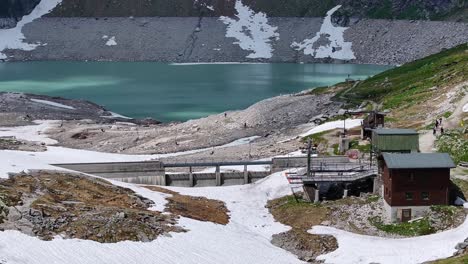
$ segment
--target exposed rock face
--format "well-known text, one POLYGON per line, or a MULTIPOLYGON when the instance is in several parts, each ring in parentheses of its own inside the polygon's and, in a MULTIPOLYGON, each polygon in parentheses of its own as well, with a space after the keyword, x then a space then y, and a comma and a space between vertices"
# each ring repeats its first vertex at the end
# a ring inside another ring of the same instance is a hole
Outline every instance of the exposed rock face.
MULTIPOLYGON (((397 19, 429 19, 434 20, 457 19, 456 14, 465 14, 468 7, 468 1, 450 0, 336 0, 329 1, 315 0, 284 1, 258 0, 243 0, 242 3, 249 6, 254 10, 263 12, 272 17, 322 17, 330 9, 339 4, 343 5, 343 9, 335 15, 342 18, 337 19, 344 25, 349 22, 349 17, 397 19)), ((159 0, 102 0, 98 1, 92 0, 63 0, 62 4, 54 10, 51 16, 66 17, 119 17, 140 16, 144 17, 161 16, 171 17, 204 16, 232 16, 235 12, 234 6, 236 1, 214 0, 175 0, 171 1, 159 0)), ((10 18, 18 20, 24 15, 29 13, 41 0, 7 0, 0 3, 0 18, 10 18)))
POLYGON ((16 175, 7 180, 0 180, 0 230, 15 230, 47 240, 59 235, 65 238, 74 238, 91 240, 103 243, 111 243, 128 240, 145 242, 155 240, 158 236, 172 232, 185 232, 182 228, 176 226, 176 216, 148 210, 153 202, 136 194, 131 190, 115 186, 103 180, 83 176, 54 172, 39 171, 29 174, 22 174, 16 175))
POLYGON ((22 16, 29 14, 36 6, 41 0, 4 0, 0 2, 0 28, 10 28, 15 26, 17 21, 21 20, 22 16))

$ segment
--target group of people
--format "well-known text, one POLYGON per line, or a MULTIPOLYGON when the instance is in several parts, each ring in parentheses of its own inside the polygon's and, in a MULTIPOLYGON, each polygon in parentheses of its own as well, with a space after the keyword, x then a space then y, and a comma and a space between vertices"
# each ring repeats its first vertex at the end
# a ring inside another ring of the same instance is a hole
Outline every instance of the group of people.
POLYGON ((437 130, 441 129, 440 130, 440 133, 441 135, 444 134, 444 129, 442 125, 442 118, 438 118, 440 119, 436 119, 435 124, 433 128, 433 135, 436 135, 437 134, 437 130))

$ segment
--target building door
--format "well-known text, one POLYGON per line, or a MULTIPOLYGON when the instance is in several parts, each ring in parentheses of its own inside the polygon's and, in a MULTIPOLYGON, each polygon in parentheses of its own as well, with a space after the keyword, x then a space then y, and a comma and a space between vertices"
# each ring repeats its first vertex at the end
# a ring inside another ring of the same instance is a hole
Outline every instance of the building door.
POLYGON ((411 209, 402 209, 402 222, 407 222, 407 221, 411 220, 411 209))

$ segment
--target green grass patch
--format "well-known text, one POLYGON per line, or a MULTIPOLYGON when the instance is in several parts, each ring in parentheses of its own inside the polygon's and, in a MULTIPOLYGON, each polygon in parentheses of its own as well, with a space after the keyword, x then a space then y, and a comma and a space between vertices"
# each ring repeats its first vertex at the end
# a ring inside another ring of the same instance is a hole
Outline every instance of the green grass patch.
POLYGON ((452 158, 456 164, 462 161, 468 162, 468 136, 467 132, 468 128, 465 128, 449 130, 444 133, 437 138, 436 145, 438 152, 442 152, 449 153, 452 158))
POLYGON ((442 87, 450 84, 454 84, 468 79, 468 44, 463 44, 456 47, 400 66, 381 73, 361 82, 351 89, 337 94, 335 98, 339 99, 340 95, 347 94, 340 99, 353 104, 358 105, 364 100, 371 100, 377 102, 382 102, 385 109, 391 109, 403 106, 408 106, 420 103, 437 91, 437 87, 442 87))
POLYGON ((308 142, 310 138, 312 144, 318 144, 316 145, 322 144, 326 145, 328 143, 328 139, 327 141, 323 136, 329 131, 325 131, 318 133, 307 136, 301 139, 302 142, 308 142))
POLYGON ((339 148, 339 144, 333 144, 332 146, 333 150, 333 154, 336 155, 340 155, 339 148))
POLYGON ((452 112, 450 111, 448 111, 444 113, 443 116, 445 118, 449 118, 452 114, 452 112))
POLYGON ((430 210, 447 216, 447 217, 451 217, 451 216, 455 215, 457 209, 455 206, 441 205, 432 205, 430 208, 430 210))
POLYGON ((380 197, 377 195, 371 195, 367 197, 367 202, 370 203, 378 201, 380 197))
POLYGON ((360 151, 362 153, 369 153, 371 148, 371 144, 361 145, 359 145, 359 140, 355 140, 357 139, 350 141, 349 149, 356 149, 360 151))
POLYGON ((388 233, 401 235, 404 236, 418 236, 430 234, 435 232, 434 228, 430 225, 430 221, 426 218, 416 221, 391 224, 384 224, 380 218, 381 217, 371 217, 369 219, 370 223, 380 230, 388 233))
POLYGON ((430 263, 437 264, 468 264, 468 254, 465 254, 461 256, 453 257, 433 262, 430 263))

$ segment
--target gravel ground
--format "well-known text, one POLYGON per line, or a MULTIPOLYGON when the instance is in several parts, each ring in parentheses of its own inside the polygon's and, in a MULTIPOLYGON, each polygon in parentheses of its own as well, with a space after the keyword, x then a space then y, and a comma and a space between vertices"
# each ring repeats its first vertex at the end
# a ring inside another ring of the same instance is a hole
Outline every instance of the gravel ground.
POLYGON ((204 152, 177 158, 183 159, 196 156, 200 159, 219 159, 230 158, 243 159, 268 157, 280 154, 285 154, 298 149, 300 142, 296 140, 289 140, 308 128, 300 126, 307 123, 319 114, 333 114, 338 112, 340 105, 330 101, 331 94, 321 95, 288 95, 275 97, 261 101, 244 110, 223 113, 181 123, 174 123, 146 126, 138 126, 123 123, 109 124, 98 124, 94 122, 78 121, 64 122, 62 126, 52 129, 48 133, 62 145, 74 148, 88 149, 97 151, 146 154, 167 153, 206 148, 223 145, 234 141, 238 139, 255 136, 259 137, 253 143, 214 150, 210 149, 204 152), (250 150, 252 156, 248 156, 250 150))
MULTIPOLYGON (((272 42, 275 50, 271 59, 250 60, 245 57, 249 54, 234 43, 235 39, 225 37, 226 25, 214 17, 201 18, 199 31, 197 28, 199 17, 148 17, 130 18, 118 17, 114 18, 42 18, 22 28, 28 42, 48 43, 31 52, 16 50, 6 51, 15 57, 11 60, 102 60, 184 62, 243 62, 252 61, 275 62, 334 62, 329 59, 318 60, 290 48, 291 43, 313 37, 320 28, 322 22, 322 18, 273 17, 268 19, 270 24, 277 27, 281 39, 272 42), (117 46, 106 46, 107 39, 102 39, 104 35, 115 38, 117 46)), ((459 44, 468 42, 468 25, 464 23, 419 21, 367 20, 354 21, 345 33, 345 41, 353 41, 353 50, 357 59, 350 62, 368 64, 402 64, 459 44)))

